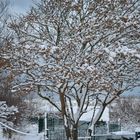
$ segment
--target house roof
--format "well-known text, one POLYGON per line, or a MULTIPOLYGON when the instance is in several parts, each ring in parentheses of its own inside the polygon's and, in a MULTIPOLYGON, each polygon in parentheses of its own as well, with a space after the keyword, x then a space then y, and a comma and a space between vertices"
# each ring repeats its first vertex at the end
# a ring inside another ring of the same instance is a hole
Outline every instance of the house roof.
MULTIPOLYGON (((47 102, 46 101, 46 100, 38 100, 36 101, 40 103, 39 106, 40 106, 39 109, 39 113, 45 114, 44 113, 44 112, 48 112, 55 113, 59 111, 55 108, 55 107, 51 105, 47 102)), ((91 121, 93 113, 93 109, 94 107, 95 106, 91 105, 87 108, 87 112, 86 112, 81 116, 80 121, 87 121, 87 122, 91 121)), ((104 111, 100 120, 108 122, 109 120, 109 109, 107 106, 106 109, 104 111)), ((74 103, 73 108, 73 110, 76 117, 77 109, 78 109, 76 105, 74 103)), ((97 106, 95 113, 95 117, 96 115, 97 114, 99 110, 99 106, 97 106)))

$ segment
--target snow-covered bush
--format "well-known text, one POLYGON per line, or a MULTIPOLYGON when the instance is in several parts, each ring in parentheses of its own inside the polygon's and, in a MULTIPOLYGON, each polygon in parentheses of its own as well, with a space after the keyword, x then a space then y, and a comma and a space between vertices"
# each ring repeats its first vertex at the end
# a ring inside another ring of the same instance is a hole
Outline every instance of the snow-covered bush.
POLYGON ((10 118, 11 116, 18 112, 18 111, 17 107, 13 106, 8 106, 6 103, 6 101, 0 101, 0 121, 2 122, 6 122, 7 124, 7 122, 10 118))
POLYGON ((130 131, 134 130, 135 126, 137 126, 137 128, 140 124, 140 99, 139 97, 135 97, 127 96, 129 97, 125 96, 127 97, 122 97, 118 99, 111 105, 110 116, 111 121, 117 122, 118 120, 119 122, 120 123, 123 130, 132 130, 130 131))

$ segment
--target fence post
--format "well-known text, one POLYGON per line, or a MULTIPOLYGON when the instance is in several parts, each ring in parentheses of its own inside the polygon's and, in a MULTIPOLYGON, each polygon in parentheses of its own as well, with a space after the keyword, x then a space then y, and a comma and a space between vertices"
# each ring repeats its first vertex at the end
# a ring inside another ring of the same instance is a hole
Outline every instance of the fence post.
POLYGON ((140 128, 137 128, 135 131, 135 138, 136 140, 140 140, 140 128))
POLYGON ((44 132, 45 130, 44 135, 44 139, 47 140, 48 140, 48 127, 47 129, 48 125, 47 123, 48 117, 48 116, 46 112, 45 111, 45 115, 44 124, 45 128, 44 132))
POLYGON ((109 121, 105 122, 107 123, 107 134, 109 134, 110 130, 109 125, 110 127, 110 122, 109 121))

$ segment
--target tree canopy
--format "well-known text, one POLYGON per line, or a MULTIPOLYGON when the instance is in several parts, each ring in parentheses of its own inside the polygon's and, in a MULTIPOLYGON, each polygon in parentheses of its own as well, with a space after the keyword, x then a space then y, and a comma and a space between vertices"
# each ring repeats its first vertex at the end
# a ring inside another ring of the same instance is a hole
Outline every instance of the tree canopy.
POLYGON ((79 120, 83 113, 87 112, 92 102, 93 108, 93 116, 91 120, 91 128, 99 120, 106 106, 119 96, 124 92, 139 85, 140 83, 140 33, 140 24, 139 1, 137 0, 126 1, 126 0, 115 1, 109 0, 60 0, 41 0, 41 2, 37 4, 29 11, 27 15, 19 17, 18 19, 12 21, 9 25, 10 28, 15 31, 13 43, 11 45, 12 52, 9 56, 12 64, 11 69, 13 71, 18 71, 18 75, 15 77, 25 77, 19 82, 15 83, 14 89, 28 88, 32 89, 35 87, 39 96, 45 99, 58 109, 60 111, 64 121, 64 125, 66 129, 67 138, 77 139, 77 127, 79 120), (95 114, 96 107, 100 107, 99 113, 95 114))

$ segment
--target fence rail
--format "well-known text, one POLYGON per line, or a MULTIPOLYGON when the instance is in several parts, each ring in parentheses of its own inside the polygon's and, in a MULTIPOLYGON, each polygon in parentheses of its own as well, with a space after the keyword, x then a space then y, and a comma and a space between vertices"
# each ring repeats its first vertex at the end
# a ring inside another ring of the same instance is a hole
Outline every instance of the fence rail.
POLYGON ((24 135, 27 135, 34 136, 38 134, 33 134, 20 131, 13 128, 7 125, 2 123, 1 121, 0 124, 0 125, 4 126, 4 127, 9 129, 17 133, 24 135))
MULTIPOLYGON (((121 134, 115 134, 115 131, 114 133, 104 134, 97 134, 92 136, 88 136, 86 132, 84 133, 86 134, 81 136, 81 134, 78 135, 78 140, 135 140, 135 133, 131 133, 125 134, 121 133, 123 134, 119 133, 121 134)), ((60 130, 56 129, 58 130, 49 130, 48 135, 49 140, 66 140, 65 130, 63 129, 58 129, 60 130)), ((82 132, 84 131, 83 129, 82 132)))
MULTIPOLYGON (((88 133, 86 129, 80 129, 78 135, 78 140, 139 140, 135 138, 136 136, 136 134, 134 133, 126 133, 116 132, 112 132, 108 134, 97 134, 93 136, 89 137, 91 136, 88 136, 88 133)), ((55 127, 52 129, 47 129, 48 131, 48 140, 66 140, 66 136, 65 131, 62 127, 61 129, 57 127, 55 129, 55 127)), ((24 132, 22 132, 11 127, 7 125, 0 122, 0 125, 4 126, 4 127, 9 129, 17 133, 17 134, 26 135, 34 136, 36 135, 37 137, 37 134, 33 134, 24 132)), ((140 136, 139 132, 140 133, 139 131, 138 133, 139 135, 137 136, 140 136)))

